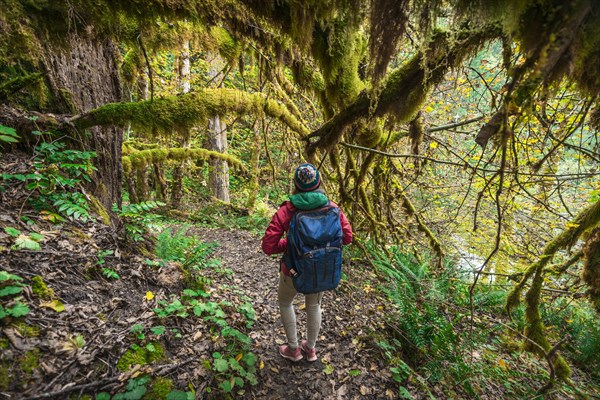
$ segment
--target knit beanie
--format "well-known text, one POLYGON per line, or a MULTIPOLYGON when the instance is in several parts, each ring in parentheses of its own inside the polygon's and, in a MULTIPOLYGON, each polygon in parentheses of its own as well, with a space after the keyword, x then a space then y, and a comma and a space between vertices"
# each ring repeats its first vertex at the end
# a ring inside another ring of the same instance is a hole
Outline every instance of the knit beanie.
POLYGON ((314 190, 319 187, 321 182, 320 177, 319 171, 312 164, 306 163, 298 166, 294 174, 294 183, 296 187, 299 191, 306 192, 314 190))

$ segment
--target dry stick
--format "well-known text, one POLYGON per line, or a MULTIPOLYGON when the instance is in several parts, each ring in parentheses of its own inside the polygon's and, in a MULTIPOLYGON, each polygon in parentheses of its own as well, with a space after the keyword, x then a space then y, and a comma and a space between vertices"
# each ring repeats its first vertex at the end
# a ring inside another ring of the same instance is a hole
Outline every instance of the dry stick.
MULTIPOLYGON (((123 381, 123 378, 128 379, 128 372, 120 375, 85 384, 70 386, 58 391, 41 394, 26 398, 23 400, 32 400, 43 399, 66 395, 68 393, 79 390, 83 391, 88 389, 105 386, 111 384, 123 381)), ((197 359, 194 357, 183 361, 180 363, 160 366, 154 371, 148 372, 160 376, 165 375, 178 368, 197 359)))

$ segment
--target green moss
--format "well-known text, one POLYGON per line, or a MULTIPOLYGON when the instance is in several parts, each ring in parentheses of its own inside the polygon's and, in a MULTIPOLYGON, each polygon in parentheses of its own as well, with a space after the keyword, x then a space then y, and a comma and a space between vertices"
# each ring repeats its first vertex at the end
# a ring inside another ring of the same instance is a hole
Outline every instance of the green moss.
POLYGON ((49 300, 53 298, 54 294, 53 289, 47 287, 47 286, 40 275, 32 277, 32 292, 37 298, 49 300))
POLYGON ((160 148, 156 149, 137 151, 132 153, 128 156, 122 158, 123 169, 126 173, 135 168, 136 170, 143 169, 152 164, 160 164, 172 160, 179 161, 192 160, 196 161, 207 160, 211 158, 224 160, 231 166, 244 170, 244 166, 241 160, 234 156, 213 151, 201 148, 160 148))
POLYGON ((25 355, 21 358, 20 363, 23 373, 27 375, 31 375, 35 370, 39 368, 39 361, 40 353, 39 349, 34 349, 25 353, 25 355))
POLYGON ((42 73, 33 73, 18 77, 8 80, 7 82, 0 84, 0 99, 6 99, 14 93, 35 83, 39 81, 42 77, 42 73))
POLYGON ((121 75, 124 81, 130 85, 134 84, 137 77, 141 62, 140 55, 138 50, 138 46, 135 46, 125 54, 122 61, 121 68, 121 75))
POLYGON ((210 35, 214 40, 221 56, 230 63, 236 60, 239 56, 241 54, 242 48, 241 44, 231 36, 229 32, 225 29, 217 26, 213 26, 210 30, 210 35))
POLYGON ((12 328, 13 326, 21 336, 28 338, 34 337, 38 337, 40 333, 40 328, 34 325, 27 325, 25 322, 21 321, 17 321, 12 324, 12 328))
POLYGON ((172 379, 167 378, 163 377, 160 377, 153 380, 149 392, 144 396, 144 400, 161 400, 165 399, 170 392, 174 389, 174 384, 172 379))
POLYGON ((78 112, 77 106, 76 106, 73 98, 73 94, 69 91, 62 88, 58 90, 58 94, 65 108, 64 108, 66 112, 69 112, 74 114, 78 112))
POLYGON ((7 349, 9 347, 9 343, 8 339, 4 338, 0 338, 0 349, 7 349))
POLYGON ((134 128, 141 130, 156 130, 162 132, 169 132, 174 129, 187 130, 207 122, 208 116, 232 114, 245 115, 249 114, 258 115, 265 114, 279 120, 296 132, 304 135, 308 135, 308 129, 284 107, 260 93, 249 93, 233 89, 206 89, 186 94, 133 103, 109 103, 94 110, 73 121, 79 128, 84 128, 97 125, 124 125, 130 122, 134 128))
POLYGON ((154 346, 155 350, 151 352, 145 347, 134 346, 123 354, 117 363, 117 369, 120 371, 127 371, 132 365, 146 365, 160 360, 164 358, 164 347, 160 343, 154 342, 149 343, 154 346))
POLYGON ((97 197, 93 196, 90 196, 90 208, 93 212, 99 216, 102 223, 108 226, 109 226, 111 221, 110 216, 107 211, 103 204, 99 201, 97 197))
POLYGON ((10 383, 11 383, 10 364, 7 362, 2 361, 1 363, 0 361, 0 391, 3 391, 8 390, 10 383))

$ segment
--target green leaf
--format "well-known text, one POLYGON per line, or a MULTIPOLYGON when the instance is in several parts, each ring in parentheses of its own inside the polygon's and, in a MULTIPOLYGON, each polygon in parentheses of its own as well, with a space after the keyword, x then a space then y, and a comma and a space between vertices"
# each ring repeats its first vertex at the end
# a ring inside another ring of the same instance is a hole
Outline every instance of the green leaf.
POLYGON ((355 377, 353 376, 357 376, 361 374, 361 371, 357 369, 354 369, 349 371, 349 375, 355 377))
POLYGON ((213 365, 214 369, 218 372, 222 372, 226 371, 229 367, 229 363, 225 360, 221 358, 218 358, 214 360, 213 365))
POLYGON ((252 373, 248 373, 245 378, 252 386, 253 384, 253 386, 258 384, 257 378, 256 378, 255 374, 252 373))
POLYGON ((240 377, 236 377, 238 376, 234 377, 234 381, 235 385, 239 386, 240 388, 244 386, 244 380, 240 377))
POLYGON ((162 335, 165 331, 166 328, 163 326, 156 326, 149 329, 153 332, 152 333, 158 336, 162 335))
POLYGON ((242 359, 248 366, 254 366, 257 360, 257 358, 255 354, 250 352, 246 354, 245 354, 242 359))
POLYGON ((3 125, 0 125, 0 133, 5 135, 14 136, 19 136, 16 134, 16 130, 14 128, 3 125))
POLYGON ((19 230, 11 227, 5 227, 4 230, 7 234, 13 237, 17 237, 22 233, 19 230))
POLYGON ((185 392, 177 390, 171 392, 166 396, 166 400, 185 400, 194 399, 193 393, 191 392, 185 392))
POLYGON ((219 384, 219 386, 224 392, 228 393, 232 391, 234 386, 230 381, 224 381, 219 384))
POLYGON ((327 364, 323 370, 323 372, 327 375, 329 375, 334 372, 334 368, 333 365, 329 364, 327 364))
POLYGON ((13 137, 4 135, 0 135, 0 141, 11 143, 15 143, 19 140, 13 137))
POLYGON ((414 399, 414 398, 406 388, 402 386, 400 386, 398 392, 398 393, 401 397, 399 398, 410 400, 414 399))
POLYGON ((41 234, 35 232, 31 232, 29 235, 34 241, 39 242, 43 240, 44 238, 45 237, 41 234))
POLYGON ((15 243, 14 248, 19 249, 33 250, 34 251, 41 250, 41 247, 39 243, 33 240, 28 236, 22 234, 16 239, 15 243))
POLYGON ((30 312, 30 310, 25 304, 18 302, 11 308, 6 310, 8 314, 12 315, 14 317, 20 317, 26 315, 30 312))
POLYGON ((97 394, 95 400, 110 400, 110 394, 105 392, 101 392, 97 394))
POLYGON ((3 281, 13 280, 14 281, 22 281, 22 278, 16 275, 8 273, 8 272, 1 270, 0 271, 0 282, 3 281))
POLYGON ((17 294, 21 292, 22 291, 22 287, 14 286, 8 286, 1 289, 0 290, 0 297, 2 297, 17 294))

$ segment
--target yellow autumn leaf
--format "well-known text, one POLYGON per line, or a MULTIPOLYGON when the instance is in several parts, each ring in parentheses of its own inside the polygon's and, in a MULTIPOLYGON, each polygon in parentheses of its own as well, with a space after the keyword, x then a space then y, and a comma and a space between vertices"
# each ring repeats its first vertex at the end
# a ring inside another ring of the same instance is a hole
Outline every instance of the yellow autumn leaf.
POLYGON ((433 110, 434 109, 430 106, 427 106, 425 110, 427 113, 431 113, 433 110))
POLYGON ((506 362, 502 359, 500 359, 499 358, 498 363, 502 369, 506 370, 507 368, 506 362))
POLYGON ((65 307, 64 307, 63 303, 58 300, 51 300, 53 301, 43 302, 39 305, 42 307, 50 308, 59 313, 65 311, 65 307))
POLYGON ((431 142, 429 146, 432 149, 434 149, 438 147, 438 143, 436 142, 431 142))
POLYGON ((242 360, 243 354, 244 353, 239 353, 235 358, 235 360, 239 362, 240 360, 241 358, 242 360))
POLYGON ((263 369, 265 365, 263 361, 261 361, 259 365, 259 369, 261 370, 263 369))
POLYGON ((566 224, 566 228, 575 228, 579 227, 579 224, 577 224, 569 222, 569 223, 566 224))
POLYGON ((146 300, 148 301, 152 300, 155 296, 154 295, 151 291, 147 291, 145 297, 146 300))

